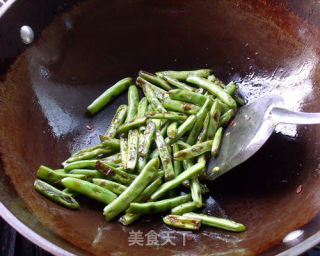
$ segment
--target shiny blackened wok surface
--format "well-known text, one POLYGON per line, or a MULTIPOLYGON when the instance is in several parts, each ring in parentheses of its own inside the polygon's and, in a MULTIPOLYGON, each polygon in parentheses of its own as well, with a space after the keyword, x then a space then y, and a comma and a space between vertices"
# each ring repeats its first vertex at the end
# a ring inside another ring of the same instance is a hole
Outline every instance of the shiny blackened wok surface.
POLYGON ((116 222, 106 223, 101 213, 104 206, 81 198, 81 211, 70 211, 50 202, 35 192, 32 187, 38 165, 43 164, 56 168, 71 153, 82 147, 98 143, 97 135, 103 133, 117 106, 127 100, 125 96, 119 98, 93 118, 85 113, 86 106, 109 85, 121 78, 130 75, 135 76, 139 69, 154 71, 166 69, 191 69, 205 67, 213 68, 215 74, 226 82, 232 79, 238 82, 243 93, 248 100, 270 92, 284 95, 286 107, 295 110, 320 112, 319 69, 319 36, 318 31, 320 6, 312 1, 303 1, 304 7, 299 6, 300 1, 159 1, 104 1, 92 0, 78 3, 70 11, 60 14, 69 8, 63 1, 47 6, 41 1, 34 1, 35 5, 17 4, 4 18, 7 22, 1 24, 1 34, 11 27, 8 37, 11 41, 1 39, 6 50, 1 53, 2 78, 0 100, 0 146, 1 158, 0 185, 1 215, 28 238, 51 252, 59 255, 63 253, 56 245, 74 254, 146 255, 208 254, 227 255, 258 254, 273 255, 287 250, 290 255, 300 253, 318 243, 320 222, 319 149, 320 126, 282 126, 252 159, 209 185, 212 191, 205 212, 223 217, 227 217, 246 224, 248 231, 236 234, 205 227, 201 232, 193 233, 183 246, 181 232, 164 226, 158 217, 148 217, 126 228, 116 222), (172 230, 176 245, 156 246, 128 246, 129 232, 139 230, 145 234, 152 229, 159 234, 159 243, 164 242, 164 234, 172 230), (37 37, 37 41, 12 62, 13 58, 24 48, 17 38, 19 25, 33 24, 37 37), (290 232, 302 228, 304 234, 291 243, 281 243, 282 239, 290 232), (302 184, 302 191, 296 194, 296 188, 302 184), (90 132, 86 128, 86 124, 94 127, 90 132), (42 18, 38 13, 47 13, 42 18))

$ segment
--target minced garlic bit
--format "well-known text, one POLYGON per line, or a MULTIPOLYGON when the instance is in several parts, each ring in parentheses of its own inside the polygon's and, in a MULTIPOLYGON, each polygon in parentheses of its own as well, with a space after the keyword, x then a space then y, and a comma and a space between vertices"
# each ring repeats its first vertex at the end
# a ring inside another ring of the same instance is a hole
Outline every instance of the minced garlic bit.
POLYGON ((214 167, 213 170, 213 172, 219 172, 220 171, 219 167, 214 167))

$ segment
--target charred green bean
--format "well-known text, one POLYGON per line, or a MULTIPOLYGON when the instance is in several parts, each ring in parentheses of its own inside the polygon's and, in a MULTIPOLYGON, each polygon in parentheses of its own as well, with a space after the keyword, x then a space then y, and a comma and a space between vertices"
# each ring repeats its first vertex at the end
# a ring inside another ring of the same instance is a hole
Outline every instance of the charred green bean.
POLYGON ((175 100, 188 102, 196 105, 201 106, 204 104, 207 99, 208 98, 204 95, 198 93, 180 89, 176 89, 174 90, 170 90, 168 93, 171 99, 175 100))
POLYGON ((127 165, 126 169, 133 171, 135 169, 138 157, 138 153, 139 137, 139 133, 137 129, 133 129, 128 132, 128 158, 127 165))
POLYGON ((127 186, 121 184, 116 182, 104 179, 96 178, 95 178, 91 181, 95 184, 111 191, 117 195, 119 195, 124 192, 127 188, 127 186))
POLYGON ((207 113, 207 114, 204 120, 202 129, 201 130, 196 141, 196 143, 200 143, 205 141, 207 134, 210 118, 210 113, 207 113))
POLYGON ((138 109, 139 97, 138 90, 136 86, 131 84, 128 90, 128 104, 127 115, 125 123, 127 123, 135 119, 137 114, 138 109))
POLYGON ((211 155, 214 157, 216 157, 218 153, 221 142, 223 129, 222 128, 221 126, 217 131, 214 137, 211 148, 211 155))
POLYGON ((82 194, 90 197, 103 203, 109 204, 117 198, 117 195, 109 190, 106 189, 94 184, 90 182, 68 177, 61 180, 62 183, 65 187, 82 194))
POLYGON ((198 219, 184 216, 174 215, 168 215, 164 217, 163 218, 164 223, 168 225, 173 227, 177 227, 182 229, 193 230, 199 230, 199 229, 201 225, 201 221, 198 219))
POLYGON ((167 129, 167 137, 170 138, 175 138, 177 134, 177 129, 178 123, 179 122, 175 121, 170 124, 169 125, 167 129))
POLYGON ((210 92, 214 95, 216 96, 230 107, 233 108, 234 108, 237 106, 235 100, 227 93, 220 87, 215 84, 211 82, 206 79, 197 76, 191 75, 187 77, 187 81, 193 84, 197 85, 202 88, 209 91, 210 92))
POLYGON ((123 184, 130 184, 134 181, 137 176, 136 175, 125 172, 123 168, 116 168, 108 163, 106 162, 101 161, 97 161, 96 165, 96 169, 103 173, 108 177, 106 178, 111 177, 112 181, 118 181, 123 184), (116 175, 119 177, 121 177, 121 181, 113 179, 112 178, 112 177, 116 175))
POLYGON ((169 144, 170 144, 177 141, 186 133, 190 130, 191 130, 196 120, 196 116, 195 115, 191 115, 178 127, 176 136, 174 137, 176 138, 166 138, 166 143, 169 144))
POLYGON ((166 90, 171 90, 172 88, 165 80, 160 77, 148 72, 142 71, 140 71, 139 74, 140 77, 152 83, 160 86, 166 90))
POLYGON ((188 85, 182 82, 181 82, 178 80, 167 75, 164 75, 162 76, 164 80, 165 80, 170 84, 180 89, 186 90, 189 91, 193 91, 197 90, 195 88, 188 85))
POLYGON ((188 179, 199 172, 201 169, 205 167, 206 166, 202 163, 197 163, 190 168, 186 170, 173 179, 162 184, 159 188, 150 198, 151 200, 155 200, 159 198, 165 194, 168 191, 180 185, 184 180, 188 179))
POLYGON ((147 121, 147 117, 144 117, 140 118, 134 119, 121 125, 117 130, 118 133, 121 133, 129 131, 131 129, 139 128, 140 127, 144 125, 145 125, 146 121, 147 121))
POLYGON ((145 95, 148 100, 149 104, 152 106, 155 111, 160 112, 166 112, 166 110, 160 102, 158 98, 156 97, 155 93, 148 84, 143 84, 142 87, 143 91, 145 95))
POLYGON ((128 208, 129 204, 136 198, 139 196, 139 195, 148 184, 151 180, 155 173, 158 169, 159 165, 159 159, 154 159, 148 162, 148 163, 136 179, 132 183, 114 202, 108 205, 104 209, 104 214, 107 221, 111 220, 123 211, 128 208))
POLYGON ((243 224, 235 222, 234 221, 222 218, 218 218, 216 217, 210 216, 203 214, 199 214, 191 212, 190 213, 186 213, 182 215, 184 216, 194 218, 201 220, 202 224, 205 225, 219 228, 231 231, 240 232, 245 230, 246 228, 243 224))
POLYGON ((180 204, 187 202, 191 200, 191 195, 189 194, 188 194, 176 197, 153 202, 141 203, 130 203, 130 206, 127 212, 136 213, 142 214, 155 213, 168 211, 180 204))
POLYGON ((90 168, 95 168, 96 162, 99 160, 80 160, 82 161, 77 161, 66 165, 64 168, 65 171, 67 172, 73 169, 90 168))
POLYGON ((194 124, 187 138, 186 143, 193 145, 197 138, 200 132, 203 125, 204 120, 212 105, 212 101, 209 97, 201 108, 197 114, 197 116, 196 114, 197 119, 194 124))
POLYGON ((120 105, 117 110, 109 126, 105 135, 108 137, 113 138, 116 136, 117 132, 117 130, 119 127, 124 121, 127 113, 127 109, 128 109, 127 105, 120 105))
POLYGON ((218 128, 221 111, 221 106, 219 102, 220 101, 214 101, 209 114, 210 116, 209 124, 207 134, 206 136, 207 140, 212 140, 217 129, 218 128))
POLYGON ((207 77, 211 74, 212 70, 210 69, 198 69, 200 70, 184 71, 166 71, 156 72, 156 76, 157 75, 161 77, 164 76, 168 76, 175 79, 182 81, 186 81, 189 74, 190 75, 194 75, 200 77, 207 77))
POLYGON ((235 110, 234 109, 230 109, 222 115, 219 122, 219 126, 224 126, 229 123, 229 121, 233 118, 235 114, 235 110))
MULTIPOLYGON (((167 98, 163 101, 163 104, 164 108, 168 110, 180 112, 190 114, 196 114, 199 112, 200 108, 199 106, 186 102, 174 100, 167 98)), ((164 112, 166 112, 165 110, 164 112)))
POLYGON ((49 168, 45 166, 41 165, 38 170, 37 173, 37 177, 51 184, 61 184, 61 180, 66 177, 72 177, 85 180, 87 177, 84 175, 75 174, 63 173, 56 172, 49 168))
POLYGON ((182 215, 182 214, 190 212, 196 210, 198 208, 196 204, 196 202, 192 201, 191 202, 187 202, 179 205, 174 208, 171 209, 171 214, 178 215, 182 215))
POLYGON ((138 77, 136 81, 137 85, 139 85, 143 90, 143 85, 146 84, 153 90, 155 95, 158 99, 163 100, 169 96, 167 91, 162 89, 140 77, 138 77))
POLYGON ((148 123, 144 132, 143 141, 139 144, 141 145, 139 149, 139 154, 142 156, 146 156, 149 151, 149 149, 154 137, 156 128, 155 124, 152 121, 148 123))
POLYGON ((185 120, 189 117, 186 114, 178 112, 166 111, 168 112, 150 112, 146 113, 146 115, 148 118, 155 119, 160 119, 175 120, 173 121, 180 120, 185 120))
POLYGON ((168 150, 168 146, 165 141, 163 137, 157 129, 155 139, 159 153, 160 158, 165 172, 165 180, 169 180, 173 178, 174 176, 174 172, 171 155, 170 154, 168 150))
POLYGON ((49 199, 68 208, 73 209, 77 209, 80 207, 77 201, 71 196, 67 193, 63 192, 43 181, 36 179, 34 183, 34 186, 35 190, 49 199))
POLYGON ((125 169, 127 167, 128 157, 128 141, 125 135, 126 134, 121 134, 120 139, 120 149, 122 164, 122 165, 125 169))

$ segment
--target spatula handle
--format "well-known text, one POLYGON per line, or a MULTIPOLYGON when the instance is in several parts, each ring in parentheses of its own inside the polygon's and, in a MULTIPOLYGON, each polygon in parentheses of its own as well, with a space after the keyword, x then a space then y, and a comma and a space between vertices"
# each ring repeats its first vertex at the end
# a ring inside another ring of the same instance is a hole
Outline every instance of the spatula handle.
POLYGON ((270 113, 270 118, 274 121, 278 123, 295 124, 320 124, 320 113, 314 113, 296 112, 288 110, 283 108, 277 107, 273 107, 270 113))

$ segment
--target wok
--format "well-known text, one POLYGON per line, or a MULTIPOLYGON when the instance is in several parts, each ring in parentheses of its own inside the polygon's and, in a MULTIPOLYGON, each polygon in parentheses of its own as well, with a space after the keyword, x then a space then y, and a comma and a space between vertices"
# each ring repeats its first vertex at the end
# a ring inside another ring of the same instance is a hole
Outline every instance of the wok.
POLYGON ((111 84, 125 76, 136 76, 139 69, 153 72, 165 69, 186 70, 200 68, 212 68, 215 74, 225 82, 232 80, 237 82, 244 97, 248 100, 270 93, 276 93, 284 96, 286 107, 293 110, 320 112, 319 42, 320 6, 316 1, 215 0, 199 1, 94 0, 88 1, 63 0, 51 1, 31 0, 15 2, 1 18, 0 27, 0 64, 1 73, 0 96, 0 146, 1 158, 0 181, 0 215, 23 235, 38 245, 56 255, 86 254, 109 255, 250 255, 254 254, 271 255, 297 255, 320 242, 320 197, 319 174, 320 152, 319 146, 320 126, 281 126, 263 148, 253 158, 217 180, 209 184, 211 191, 205 212, 217 216, 229 218, 245 224, 248 231, 237 234, 206 227, 188 236, 184 246, 182 242, 182 231, 171 229, 162 224, 160 218, 149 216, 126 228, 117 222, 106 223, 102 214, 103 205, 90 202, 81 197, 81 211, 71 211, 52 203, 33 190, 33 182, 40 163, 55 168, 73 152, 82 147, 93 145, 98 142, 98 135, 104 132, 118 105, 127 100, 125 95, 120 97, 93 118, 85 113, 86 106, 111 84), (171 231, 176 245, 154 246, 129 246, 128 239, 130 232, 139 230, 145 234, 153 229, 159 236, 159 243, 163 242, 165 232, 171 231), (23 25, 29 25, 34 29, 36 41, 28 47, 24 45, 19 37, 19 28, 23 25), (300 235, 295 239, 293 230, 299 230, 300 235), (297 193, 298 186, 302 184, 302 191, 297 193), (86 125, 92 126, 93 130, 87 131, 86 125))

